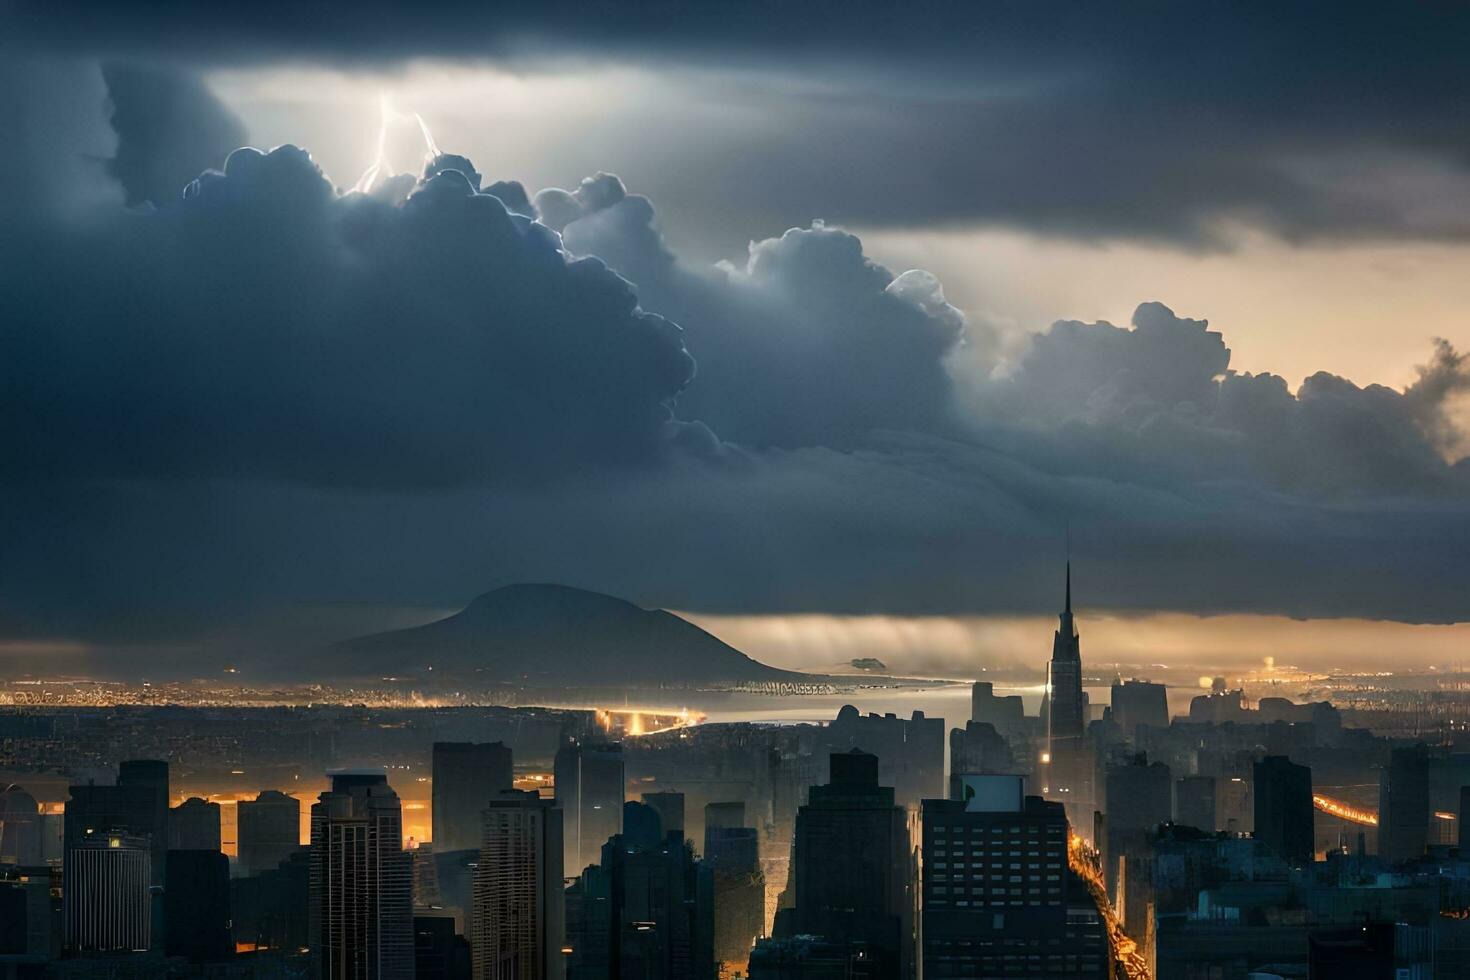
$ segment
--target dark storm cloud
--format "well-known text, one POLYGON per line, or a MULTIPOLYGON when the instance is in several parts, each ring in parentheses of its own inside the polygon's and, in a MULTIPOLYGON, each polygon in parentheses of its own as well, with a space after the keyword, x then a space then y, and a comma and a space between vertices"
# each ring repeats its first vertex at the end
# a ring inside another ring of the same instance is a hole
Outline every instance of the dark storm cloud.
POLYGON ((551 225, 561 229, 566 247, 575 254, 597 255, 635 283, 645 303, 687 326, 689 341, 699 363, 699 380, 679 399, 680 416, 706 422, 723 437, 749 446, 849 445, 875 428, 942 427, 952 404, 951 382, 943 360, 961 342, 964 315, 945 302, 937 280, 918 270, 900 276, 867 258, 856 235, 818 223, 749 245, 745 265, 694 270, 676 261, 654 226, 654 208, 645 196, 628 194, 617 176, 600 173, 583 181, 575 193, 550 188, 537 194, 534 202, 551 225))
POLYGON ((588 464, 638 461, 661 452, 669 404, 693 371, 676 326, 639 309, 631 288, 596 259, 566 260, 547 228, 508 213, 498 198, 477 194, 462 174, 449 169, 420 184, 401 206, 361 193, 340 197, 303 150, 288 146, 269 152, 238 149, 220 171, 205 172, 177 204, 152 213, 116 215, 74 234, 38 237, 10 256, 0 390, 8 473, 25 476, 210 476, 273 477, 348 485, 418 485, 553 472, 588 464))
POLYGON ((524 215, 537 208, 510 178, 445 155, 430 162, 427 181, 395 176, 367 194, 339 194, 302 150, 242 151, 166 207, 130 213, 106 171, 110 127, 95 65, 18 72, 45 81, 44 107, 4 112, 15 138, 0 153, 0 261, 0 634, 110 639, 178 633, 300 599, 365 599, 446 607, 509 581, 560 581, 681 608, 919 613, 1050 609, 1063 527, 1070 521, 1090 606, 1464 620, 1464 556, 1470 537, 1470 466, 1445 461, 1463 441, 1452 409, 1470 386, 1465 359, 1443 345, 1406 392, 1316 374, 1294 394, 1279 377, 1232 374, 1225 337, 1156 303, 1141 305, 1131 326, 1061 322, 993 373, 959 368, 984 342, 925 273, 888 271, 865 256, 858 237, 833 225, 808 225, 753 243, 743 264, 704 270, 681 261, 658 236, 653 205, 608 174, 533 198, 555 230, 524 215))
POLYGON ((111 124, 118 137, 117 149, 109 167, 124 189, 129 203, 169 203, 180 195, 182 188, 202 171, 219 165, 229 152, 248 143, 242 122, 196 77, 178 70, 125 63, 103 66, 103 73, 112 106, 111 124))
POLYGON ((669 75, 692 102, 687 118, 609 104, 618 124, 601 136, 625 172, 638 174, 693 229, 750 238, 819 217, 848 224, 913 226, 989 223, 1086 238, 1141 237, 1215 246, 1229 241, 1227 223, 1263 228, 1289 238, 1465 238, 1470 232, 1470 156, 1464 124, 1470 84, 1461 59, 1470 42, 1470 10, 1458 5, 1147 3, 1122 6, 1085 3, 748 2, 518 5, 493 12, 461 3, 219 4, 203 9, 178 4, 12 3, 7 22, 14 36, 65 49, 234 65, 304 59, 385 66, 420 57, 494 59, 529 72, 593 60, 637 63, 669 75), (664 152, 671 139, 682 140, 680 154, 664 152))
POLYGON ((1224 338, 1203 320, 1180 317, 1160 302, 1139 305, 1130 328, 1064 321, 1031 338, 1016 362, 988 377, 955 370, 965 341, 979 354, 993 347, 982 323, 969 328, 930 274, 915 269, 898 276, 867 259, 856 235, 820 225, 750 245, 747 266, 697 270, 677 261, 656 231, 653 205, 609 174, 597 174, 572 195, 555 189, 538 193, 536 202, 551 205, 569 251, 602 257, 637 284, 644 303, 681 321, 700 365, 699 381, 680 397, 679 414, 704 420, 725 438, 756 446, 851 446, 876 429, 908 429, 998 445, 1048 471, 1174 486, 1207 480, 1257 484, 1292 493, 1470 491, 1470 471, 1447 465, 1445 455, 1462 455, 1463 435, 1455 421, 1456 400, 1470 387, 1470 362, 1441 340, 1413 386, 1402 392, 1317 373, 1293 395, 1282 377, 1234 373, 1224 338))

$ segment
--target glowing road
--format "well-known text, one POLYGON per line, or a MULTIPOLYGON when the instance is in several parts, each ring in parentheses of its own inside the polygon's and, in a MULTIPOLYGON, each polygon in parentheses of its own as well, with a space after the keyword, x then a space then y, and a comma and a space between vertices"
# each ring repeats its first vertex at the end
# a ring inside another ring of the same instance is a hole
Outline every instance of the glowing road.
POLYGON ((1360 825, 1377 827, 1379 821, 1376 813, 1355 807, 1343 801, 1314 793, 1313 802, 1316 809, 1328 814, 1360 825))
POLYGON ((1136 942, 1125 933, 1107 894, 1102 876, 1098 852, 1076 834, 1070 834, 1068 851, 1069 866, 1086 884, 1093 899, 1109 930, 1109 940, 1115 963, 1115 980, 1153 980, 1147 960, 1139 950, 1136 942))

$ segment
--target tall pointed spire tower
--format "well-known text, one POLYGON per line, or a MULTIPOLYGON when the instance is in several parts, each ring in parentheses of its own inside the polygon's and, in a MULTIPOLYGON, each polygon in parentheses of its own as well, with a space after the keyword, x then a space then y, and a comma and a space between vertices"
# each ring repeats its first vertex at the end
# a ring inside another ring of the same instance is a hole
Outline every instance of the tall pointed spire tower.
POLYGON ((1048 668, 1047 699, 1047 795, 1070 801, 1075 799, 1088 781, 1083 742, 1086 725, 1080 654, 1080 638, 1072 611, 1070 559, 1066 565, 1064 606, 1054 638, 1052 655, 1048 668))

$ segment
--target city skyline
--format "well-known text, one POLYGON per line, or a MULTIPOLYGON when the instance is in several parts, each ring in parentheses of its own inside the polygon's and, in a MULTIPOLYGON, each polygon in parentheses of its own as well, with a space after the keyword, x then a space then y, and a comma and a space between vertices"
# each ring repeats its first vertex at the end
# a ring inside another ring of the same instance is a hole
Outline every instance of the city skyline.
POLYGON ((384 0, 0 0, 0 980, 1464 980, 1470 976, 1470 199, 1470 6, 1066 0, 559 0, 501 4, 384 0))

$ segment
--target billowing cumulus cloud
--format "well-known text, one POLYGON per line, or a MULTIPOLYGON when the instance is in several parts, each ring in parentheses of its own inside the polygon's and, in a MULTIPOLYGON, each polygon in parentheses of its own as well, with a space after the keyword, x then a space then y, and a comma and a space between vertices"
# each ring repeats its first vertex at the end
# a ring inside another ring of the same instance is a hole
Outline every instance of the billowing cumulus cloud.
POLYGON ((600 173, 585 180, 574 194, 552 188, 536 194, 536 204, 574 253, 600 256, 635 283, 644 302, 683 323, 699 364, 699 382, 680 398, 680 415, 704 421, 723 437, 752 446, 852 445, 854 438, 877 429, 942 427, 950 414, 953 387, 943 361, 964 338, 964 315, 945 301, 938 280, 917 269, 898 275, 867 258, 857 236, 819 222, 750 244, 744 264, 695 269, 674 259, 655 227, 655 211, 646 197, 628 193, 617 176, 600 173))
POLYGON ((236 150, 220 170, 203 173, 176 204, 153 212, 103 215, 95 225, 12 256, 1 372, 9 472, 31 476, 212 476, 267 477, 351 485, 418 485, 563 472, 585 464, 645 461, 661 452, 670 403, 693 373, 677 325, 639 309, 631 287, 594 258, 568 260, 553 233, 476 190, 460 171, 444 170, 422 182, 401 203, 366 194, 340 195, 303 150, 288 146, 270 151, 236 150))
POLYGON ((439 153, 423 171, 343 194, 302 149, 238 150, 164 206, 133 211, 105 164, 119 146, 95 65, 49 70, 48 100, 96 110, 60 132, 31 110, 0 157, 4 175, 33 174, 40 197, 0 183, 0 206, 15 217, 0 233, 0 507, 6 516, 0 634, 118 639, 194 630, 292 601, 348 598, 442 607, 511 581, 561 581, 673 607, 711 610, 933 613, 1041 610, 1053 605, 1062 528, 1069 523, 1091 606, 1463 620, 1463 556, 1470 545, 1470 474, 1454 409, 1470 384, 1466 360, 1444 344, 1403 392, 1316 374, 1293 392, 1281 377, 1233 373, 1226 338, 1207 323, 1146 301, 1128 326, 1061 321, 1005 361, 927 273, 886 269, 865 254, 859 237, 832 223, 773 229, 735 261, 711 267, 683 260, 660 236, 655 206, 608 173, 534 195, 484 162, 439 153))
POLYGON ((1375 385, 1364 388, 1322 371, 1306 379, 1294 394, 1280 376, 1239 374, 1229 369, 1230 350, 1206 321, 1179 317, 1160 303, 1144 303, 1136 311, 1131 329, 1100 323, 1059 322, 1032 340, 1022 356, 988 383, 969 390, 975 427, 1052 467, 1071 465, 1117 478, 1154 480, 1173 486, 1229 482, 1315 496, 1372 493, 1463 494, 1470 490, 1470 466, 1455 464, 1457 396, 1470 381, 1464 360, 1445 344, 1438 345, 1416 384, 1401 392, 1375 385))

